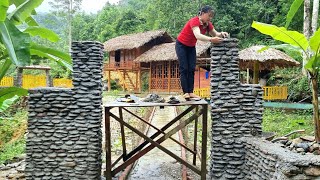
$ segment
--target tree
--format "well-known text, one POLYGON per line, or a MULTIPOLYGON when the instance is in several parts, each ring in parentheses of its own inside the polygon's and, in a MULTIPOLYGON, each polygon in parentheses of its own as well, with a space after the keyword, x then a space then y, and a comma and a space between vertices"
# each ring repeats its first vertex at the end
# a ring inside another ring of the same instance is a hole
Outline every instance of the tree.
POLYGON ((117 32, 115 32, 115 28, 116 24, 120 18, 121 16, 121 11, 119 7, 114 5, 109 4, 111 3, 106 3, 106 4, 103 8, 98 14, 94 22, 95 27, 94 28, 93 32, 97 37, 97 38, 100 42, 104 42, 107 40, 117 36, 117 32))
POLYGON ((127 10, 129 11, 124 12, 122 16, 117 22, 115 27, 115 31, 118 32, 118 35, 121 35, 135 33, 140 32, 145 30, 145 24, 146 20, 142 18, 139 18, 135 12, 131 10, 127 10))
MULTIPOLYGON (((48 29, 40 27, 37 23, 30 15, 35 14, 34 9, 41 4, 44 0, 9 0, 0 0, 0 42, 3 46, 4 50, 0 59, 1 64, 0 69, 0 81, 8 70, 10 66, 14 65, 19 67, 27 65, 30 63, 31 56, 45 57, 71 69, 71 59, 70 55, 59 51, 52 48, 40 45, 35 43, 31 40, 31 36, 38 36, 46 39, 50 41, 56 42, 60 39, 55 33, 48 29), (14 4, 17 8, 12 12, 7 15, 8 6, 14 4), (23 23, 25 24, 23 30, 19 29, 23 23)), ((12 87, 10 88, 5 88, 0 90, 0 107, 10 99, 16 96, 26 95, 27 91, 20 88, 12 87)))
POLYGON ((98 15, 93 14, 87 15, 89 14, 81 13, 77 13, 74 17, 72 23, 72 27, 73 31, 72 32, 72 36, 74 41, 80 41, 97 40, 97 36, 93 31, 93 30, 95 27, 95 23, 94 23, 97 16, 98 15))
MULTIPOLYGON (((286 27, 287 29, 292 19, 302 4, 303 2, 304 6, 304 10, 303 27, 303 33, 308 40, 312 34, 313 35, 315 32, 317 28, 317 24, 319 13, 318 15, 319 5, 319 0, 314 0, 313 3, 313 8, 312 15, 310 10, 311 8, 310 0, 294 0, 294 2, 293 2, 289 12, 288 11, 286 27)), ((309 50, 306 50, 307 53, 303 55, 303 67, 306 65, 307 61, 307 60, 311 55, 309 50)), ((307 74, 306 70, 302 68, 302 71, 305 76, 307 74)))
POLYGON ((81 7, 82 0, 54 0, 50 2, 49 2, 53 9, 54 14, 59 15, 57 16, 65 17, 67 21, 68 29, 68 36, 69 46, 71 49, 72 35, 72 23, 73 15, 75 12, 80 10, 81 9, 80 5, 81 7))
POLYGON ((318 19, 319 13, 319 0, 313 0, 313 7, 312 16, 311 29, 311 33, 314 34, 317 28, 318 19))
MULTIPOLYGON (((308 38, 303 34, 296 31, 292 31, 288 30, 284 27, 280 27, 273 25, 262 23, 256 22, 254 21, 251 26, 264 34, 271 36, 274 39, 288 44, 281 45, 281 47, 288 47, 295 50, 301 54, 301 55, 306 57, 307 63, 303 66, 306 70, 309 75, 311 81, 312 87, 312 92, 313 114, 313 118, 315 126, 315 138, 318 143, 320 143, 320 128, 319 113, 318 90, 318 81, 320 66, 320 28, 314 33, 312 37, 308 38), (307 53, 309 48, 311 53, 307 53)), ((288 27, 297 10, 300 6, 300 0, 295 0, 291 7, 290 11, 288 13, 287 18, 286 27, 288 27)))

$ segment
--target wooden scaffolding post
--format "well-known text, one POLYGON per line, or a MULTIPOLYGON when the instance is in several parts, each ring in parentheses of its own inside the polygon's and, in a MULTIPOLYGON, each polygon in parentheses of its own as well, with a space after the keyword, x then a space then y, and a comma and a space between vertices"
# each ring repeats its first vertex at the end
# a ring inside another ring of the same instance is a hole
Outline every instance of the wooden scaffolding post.
POLYGON ((254 61, 254 71, 253 80, 253 84, 258 84, 259 76, 259 61, 254 61))

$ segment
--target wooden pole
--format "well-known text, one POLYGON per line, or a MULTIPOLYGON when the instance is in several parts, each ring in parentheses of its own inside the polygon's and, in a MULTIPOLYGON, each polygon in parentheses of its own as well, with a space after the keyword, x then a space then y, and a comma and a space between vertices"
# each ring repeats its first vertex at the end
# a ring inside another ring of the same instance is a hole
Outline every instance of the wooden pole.
POLYGON ((149 92, 151 92, 152 84, 151 85, 152 81, 152 71, 151 70, 152 66, 152 62, 150 62, 149 73, 149 92))
POLYGON ((253 80, 253 84, 258 84, 259 76, 259 61, 254 61, 254 71, 253 80))
POLYGON ((246 79, 247 84, 249 84, 250 75, 249 70, 249 68, 247 68, 247 72, 246 79))
POLYGON ((135 86, 134 84, 135 88, 134 86, 134 92, 137 93, 141 93, 141 89, 138 81, 140 81, 138 80, 142 78, 139 77, 140 71, 141 70, 135 70, 133 71, 135 75, 135 86))
POLYGON ((23 68, 18 68, 17 79, 17 85, 15 86, 19 87, 22 87, 22 83, 23 79, 22 81, 23 75, 23 68))
POLYGON ((109 69, 108 71, 108 90, 110 93, 111 89, 111 73, 109 69))
POLYGON ((168 61, 168 93, 172 92, 171 91, 171 61, 168 61))
POLYGON ((142 77, 141 68, 139 68, 138 74, 136 76, 137 78, 136 80, 138 87, 139 85, 138 90, 140 94, 142 91, 142 77))
POLYGON ((48 87, 52 87, 51 78, 50 77, 50 73, 48 69, 46 71, 45 69, 46 77, 46 86, 48 87))

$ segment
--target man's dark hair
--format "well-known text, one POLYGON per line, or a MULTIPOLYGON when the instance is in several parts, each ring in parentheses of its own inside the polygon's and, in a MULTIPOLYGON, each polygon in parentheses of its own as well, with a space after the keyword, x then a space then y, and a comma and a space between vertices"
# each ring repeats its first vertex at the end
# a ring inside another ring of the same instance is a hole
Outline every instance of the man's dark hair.
POLYGON ((205 13, 212 12, 214 15, 214 11, 211 6, 206 5, 204 6, 203 7, 199 9, 198 15, 202 15, 200 14, 205 13))

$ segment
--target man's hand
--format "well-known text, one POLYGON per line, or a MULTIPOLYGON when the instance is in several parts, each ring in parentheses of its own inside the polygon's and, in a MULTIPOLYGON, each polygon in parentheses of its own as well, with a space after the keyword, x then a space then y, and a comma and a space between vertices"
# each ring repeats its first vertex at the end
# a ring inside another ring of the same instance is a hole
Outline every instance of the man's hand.
POLYGON ((220 32, 219 37, 226 38, 230 37, 228 36, 230 35, 226 32, 220 32))
POLYGON ((212 37, 210 40, 210 42, 215 43, 221 43, 223 39, 219 37, 212 37))

